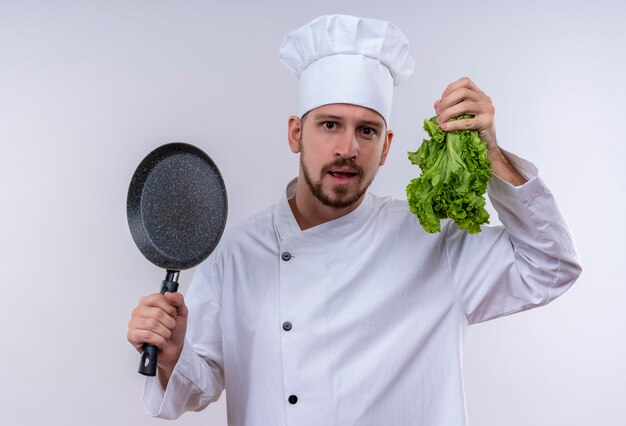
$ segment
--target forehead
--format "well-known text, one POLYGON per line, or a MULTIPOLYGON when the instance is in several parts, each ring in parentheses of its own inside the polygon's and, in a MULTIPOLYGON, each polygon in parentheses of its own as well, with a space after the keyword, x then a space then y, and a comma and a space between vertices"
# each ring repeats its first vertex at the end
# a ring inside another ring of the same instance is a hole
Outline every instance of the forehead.
POLYGON ((372 109, 356 105, 348 104, 327 104, 314 109, 307 114, 309 116, 314 119, 332 117, 339 119, 350 121, 364 121, 372 123, 377 123, 381 126, 385 126, 385 122, 381 115, 372 109))

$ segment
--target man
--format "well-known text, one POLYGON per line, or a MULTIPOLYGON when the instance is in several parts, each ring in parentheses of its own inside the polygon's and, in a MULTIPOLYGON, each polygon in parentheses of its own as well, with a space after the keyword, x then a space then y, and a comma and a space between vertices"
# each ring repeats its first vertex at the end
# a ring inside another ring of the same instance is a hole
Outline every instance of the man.
POLYGON ((504 227, 484 227, 481 233, 471 236, 446 219, 439 234, 425 233, 405 202, 376 197, 366 191, 380 165, 384 164, 394 136, 388 127, 393 86, 408 78, 414 68, 405 36, 391 23, 370 19, 338 15, 321 17, 288 35, 281 48, 281 59, 300 80, 299 116, 289 117, 288 136, 290 150, 301 155, 299 173, 278 204, 230 229, 209 259, 198 268, 188 293, 189 313, 181 294, 150 295, 142 299, 129 321, 128 340, 139 350, 145 341, 160 348, 158 378, 147 379, 143 400, 149 415, 175 419, 185 411, 203 409, 226 389, 230 425, 466 425, 461 363, 462 345, 467 325, 543 305, 564 292, 581 272, 569 233, 550 194, 531 164, 499 149, 496 139, 491 100, 465 77, 449 85, 434 106, 444 130, 477 129, 487 146, 494 174, 488 192, 504 227), (451 117, 472 113, 473 119, 448 122, 451 117))

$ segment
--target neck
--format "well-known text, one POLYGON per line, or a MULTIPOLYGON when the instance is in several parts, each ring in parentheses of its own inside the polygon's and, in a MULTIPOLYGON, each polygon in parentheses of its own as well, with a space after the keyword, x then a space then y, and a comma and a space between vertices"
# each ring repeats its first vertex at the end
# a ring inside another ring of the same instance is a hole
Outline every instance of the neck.
POLYGON ((305 230, 339 218, 353 211, 360 205, 363 200, 365 195, 361 196, 356 202, 349 206, 344 208, 336 208, 324 205, 313 195, 303 177, 299 176, 296 188, 296 195, 288 201, 293 214, 301 230, 305 230))

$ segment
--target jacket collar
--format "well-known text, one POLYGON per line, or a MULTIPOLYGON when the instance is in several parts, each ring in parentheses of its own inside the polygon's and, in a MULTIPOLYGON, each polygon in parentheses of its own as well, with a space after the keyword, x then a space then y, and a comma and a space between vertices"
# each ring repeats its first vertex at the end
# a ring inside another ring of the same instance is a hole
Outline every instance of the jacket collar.
POLYGON ((353 211, 339 218, 302 231, 297 222, 289 205, 288 200, 294 196, 297 185, 297 178, 295 178, 288 183, 285 193, 281 198, 274 211, 274 224, 277 235, 281 242, 287 242, 291 245, 306 246, 329 241, 339 238, 343 238, 351 234, 361 232, 366 221, 372 210, 372 203, 371 194, 367 192, 361 204, 353 211))

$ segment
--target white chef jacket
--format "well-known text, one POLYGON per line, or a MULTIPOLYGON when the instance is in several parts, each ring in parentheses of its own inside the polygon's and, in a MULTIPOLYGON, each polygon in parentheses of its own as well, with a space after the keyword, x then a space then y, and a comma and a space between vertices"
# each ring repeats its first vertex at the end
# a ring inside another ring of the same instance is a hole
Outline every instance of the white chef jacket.
POLYGON ((226 388, 229 426, 328 426, 332 425, 387 426, 458 426, 467 425, 462 376, 462 352, 466 326, 545 304, 563 293, 581 272, 570 236, 553 198, 531 164, 510 154, 513 164, 530 180, 517 188, 494 176, 489 183, 489 196, 504 226, 486 227, 475 236, 459 230, 454 221, 443 221, 441 234, 426 234, 405 202, 368 194, 356 209, 344 217, 301 231, 287 202, 296 189, 293 181, 279 203, 226 232, 213 254, 196 271, 186 298, 190 312, 185 346, 164 393, 156 378, 148 378, 144 391, 144 405, 148 415, 172 419, 189 410, 199 410, 216 400, 226 388))

